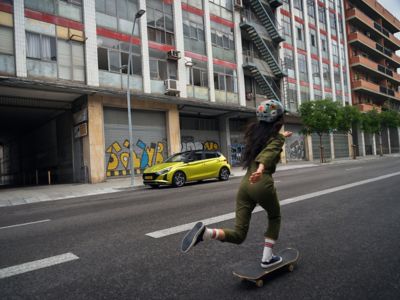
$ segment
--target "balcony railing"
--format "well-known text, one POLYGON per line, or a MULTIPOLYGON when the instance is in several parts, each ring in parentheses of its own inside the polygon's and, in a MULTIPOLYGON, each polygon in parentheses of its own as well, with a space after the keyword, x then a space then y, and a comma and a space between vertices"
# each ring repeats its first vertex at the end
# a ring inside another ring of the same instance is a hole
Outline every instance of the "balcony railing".
POLYGON ((386 95, 393 98, 396 98, 396 100, 400 100, 400 92, 396 92, 395 90, 388 88, 384 86, 381 86, 372 82, 360 79, 361 80, 354 80, 352 83, 352 88, 357 90, 362 89, 366 90, 370 92, 373 92, 382 96, 386 95))
POLYGON ((363 66, 371 70, 379 72, 379 74, 385 76, 385 77, 395 81, 400 82, 400 74, 399 74, 383 65, 381 65, 367 57, 361 56, 353 56, 350 60, 349 62, 351 66, 353 66, 358 65, 363 66))

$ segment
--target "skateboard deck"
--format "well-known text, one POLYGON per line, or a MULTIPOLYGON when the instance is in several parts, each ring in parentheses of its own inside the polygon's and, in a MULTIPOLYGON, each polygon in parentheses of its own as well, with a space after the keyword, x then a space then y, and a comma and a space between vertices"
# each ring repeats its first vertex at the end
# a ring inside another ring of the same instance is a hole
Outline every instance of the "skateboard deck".
POLYGON ((299 256, 298 250, 291 248, 287 248, 276 254, 282 257, 282 261, 277 264, 267 268, 261 268, 260 261, 256 260, 251 262, 246 261, 241 263, 236 266, 236 270, 233 271, 233 275, 238 277, 243 280, 254 282, 258 287, 262 287, 264 282, 262 278, 268 274, 282 268, 287 268, 291 273, 294 269, 294 265, 297 261, 299 256))

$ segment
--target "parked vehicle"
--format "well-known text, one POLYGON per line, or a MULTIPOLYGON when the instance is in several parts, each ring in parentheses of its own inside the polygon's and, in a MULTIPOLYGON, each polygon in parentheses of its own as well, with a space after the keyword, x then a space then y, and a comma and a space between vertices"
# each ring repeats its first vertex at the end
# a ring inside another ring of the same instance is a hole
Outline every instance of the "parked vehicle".
POLYGON ((158 187, 161 185, 172 185, 178 187, 184 186, 186 182, 195 181, 199 181, 207 179, 216 178, 222 181, 228 180, 231 172, 231 168, 226 159, 220 152, 197 150, 195 151, 189 151, 178 153, 170 157, 162 163, 153 166, 145 169, 143 175, 143 183, 154 188, 158 187))

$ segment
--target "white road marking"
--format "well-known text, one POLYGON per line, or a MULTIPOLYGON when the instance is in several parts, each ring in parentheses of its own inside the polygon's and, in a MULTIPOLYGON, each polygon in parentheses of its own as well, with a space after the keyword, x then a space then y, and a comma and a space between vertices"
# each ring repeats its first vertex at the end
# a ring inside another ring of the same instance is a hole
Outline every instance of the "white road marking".
MULTIPOLYGON (((287 199, 280 201, 281 206, 301 201, 312 198, 347 189, 366 184, 396 176, 400 175, 400 172, 396 172, 390 174, 384 175, 377 177, 360 181, 331 188, 287 199)), ((174 234, 186 231, 191 229, 198 221, 190 223, 181 225, 145 234, 150 237, 156 238, 160 238, 168 236, 174 234)), ((200 221, 207 225, 216 223, 236 218, 235 217, 235 212, 230 213, 207 219, 201 220, 200 221)), ((261 207, 257 206, 254 210, 253 213, 264 211, 261 207)))
POLYGON ((50 219, 44 219, 46 220, 41 220, 37 221, 24 223, 13 225, 8 226, 0 227, 0 231, 2 229, 4 229, 16 227, 24 226, 40 223, 51 221, 50 219))
POLYGON ((6 268, 0 269, 0 279, 1 279, 21 274, 48 267, 59 264, 64 263, 78 259, 80 258, 71 253, 67 253, 47 258, 26 263, 6 268))

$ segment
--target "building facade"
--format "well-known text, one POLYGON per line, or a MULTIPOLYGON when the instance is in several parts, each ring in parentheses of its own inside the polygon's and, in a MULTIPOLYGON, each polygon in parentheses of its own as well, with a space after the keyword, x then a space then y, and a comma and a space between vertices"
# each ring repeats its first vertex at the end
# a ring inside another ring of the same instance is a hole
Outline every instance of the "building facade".
POLYGON ((253 118, 256 105, 267 98, 281 98, 281 82, 285 72, 279 58, 278 47, 283 38, 277 24, 276 11, 281 1, 255 1, 189 0, 43 0, 0 0, 0 166, 2 184, 32 184, 74 182, 101 182, 110 177, 130 175, 130 160, 126 91, 128 76, 130 80, 133 132, 133 156, 136 173, 151 165, 163 161, 169 154, 192 149, 208 149, 222 151, 233 165, 238 163, 243 146, 243 129, 249 118, 253 118), (139 9, 147 11, 137 22, 132 37, 133 19, 139 9), (129 47, 132 47, 132 67, 128 75, 129 47))
MULTIPOLYGON (((283 5, 279 10, 278 14, 283 30, 285 40, 282 44, 281 51, 281 57, 287 70, 287 77, 284 81, 287 89, 283 99, 289 112, 296 113, 302 102, 323 99, 331 99, 345 105, 351 105, 351 100, 349 80, 349 68, 347 52, 347 38, 345 34, 344 12, 342 0, 282 0, 283 5)), ((287 159, 302 159, 305 155, 309 160, 318 159, 320 154, 318 136, 314 135, 306 138, 299 134, 301 126, 296 119, 286 127, 295 133, 293 137, 286 144, 287 159)), ((329 135, 323 136, 323 144, 325 157, 332 158, 349 157, 351 143, 347 134, 336 133, 329 135)))
MULTIPOLYGON (((347 34, 352 97, 353 105, 357 105, 361 113, 374 109, 378 110, 389 109, 400 111, 400 75, 396 72, 400 65, 400 56, 396 55, 396 51, 400 49, 400 40, 394 34, 400 32, 400 21, 375 0, 358 1, 354 0, 345 0, 346 30, 347 34)), ((359 153, 363 155, 376 154, 379 141, 375 136, 358 131, 355 138, 359 153)), ((382 139, 383 153, 399 152, 399 129, 392 128, 383 131, 382 139)))

